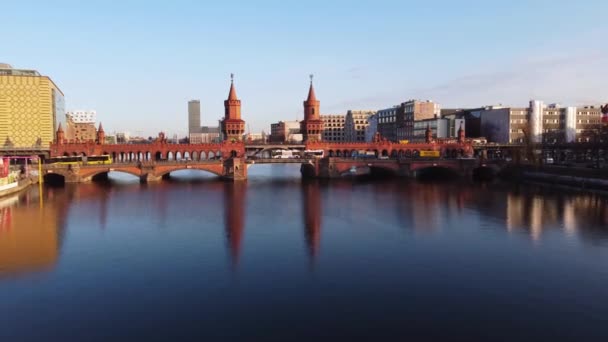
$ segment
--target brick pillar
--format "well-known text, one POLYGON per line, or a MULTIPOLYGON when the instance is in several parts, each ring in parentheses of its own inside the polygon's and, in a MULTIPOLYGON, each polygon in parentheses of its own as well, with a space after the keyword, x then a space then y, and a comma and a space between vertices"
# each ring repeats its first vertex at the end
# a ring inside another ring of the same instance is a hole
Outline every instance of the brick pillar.
POLYGON ((229 158, 224 161, 224 167, 223 178, 227 180, 238 181, 243 181, 247 179, 247 165, 244 156, 240 158, 229 158))

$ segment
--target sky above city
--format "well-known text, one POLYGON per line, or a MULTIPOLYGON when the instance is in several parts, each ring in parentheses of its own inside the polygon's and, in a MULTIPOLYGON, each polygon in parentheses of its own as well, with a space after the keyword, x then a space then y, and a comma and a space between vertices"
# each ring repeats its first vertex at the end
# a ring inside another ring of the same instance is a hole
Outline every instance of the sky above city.
POLYGON ((223 115, 223 103, 229 92, 230 73, 234 73, 237 93, 242 102, 242 115, 252 132, 269 131, 271 121, 303 119, 302 101, 306 98, 310 74, 314 74, 314 83, 322 114, 343 114, 350 109, 385 109, 410 99, 429 99, 440 103, 443 108, 470 107, 495 104, 525 106, 531 98, 567 105, 597 104, 608 101, 608 0, 499 1, 328 1, 111 1, 23 1, 8 1, 1 6, 0 33, 0 61, 21 69, 34 69, 51 77, 64 93, 67 110, 94 109, 107 132, 127 131, 134 135, 156 135, 160 130, 183 137, 187 132, 187 101, 200 98, 203 125, 215 125, 223 115))

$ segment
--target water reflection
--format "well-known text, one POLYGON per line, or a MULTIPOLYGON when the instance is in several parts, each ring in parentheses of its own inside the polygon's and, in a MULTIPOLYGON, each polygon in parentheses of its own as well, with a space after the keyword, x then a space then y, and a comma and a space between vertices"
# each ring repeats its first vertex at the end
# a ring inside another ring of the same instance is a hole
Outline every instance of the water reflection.
POLYGON ((246 184, 241 182, 232 183, 227 181, 224 185, 224 218, 226 241, 233 268, 237 266, 240 258, 244 231, 245 223, 245 206, 246 184))
POLYGON ((319 252, 321 240, 321 226, 322 206, 320 184, 314 181, 307 181, 302 183, 303 218, 304 228, 304 235, 307 249, 310 260, 314 263, 315 258, 319 252))
MULTIPOLYGON (((300 215, 304 231, 303 240, 309 260, 313 265, 319 254, 322 242, 322 225, 335 219, 349 220, 353 228, 396 225, 411 232, 436 235, 455 229, 503 229, 510 233, 527 235, 534 241, 541 241, 547 231, 562 231, 565 236, 596 244, 604 244, 608 239, 608 207, 606 198, 590 194, 563 194, 540 188, 523 188, 495 185, 401 182, 358 183, 348 182, 321 183, 313 181, 302 182, 297 186, 291 180, 263 185, 277 188, 271 191, 300 192, 282 198, 300 198, 301 204, 294 207, 294 215, 300 215)), ((233 268, 237 266, 242 256, 245 228, 247 223, 248 183, 212 182, 173 182, 154 185, 119 185, 111 183, 47 188, 44 193, 44 205, 40 207, 36 188, 14 197, 0 199, 0 276, 29 273, 52 269, 59 257, 70 207, 79 206, 74 213, 98 223, 101 230, 110 229, 118 222, 124 222, 125 215, 146 216, 160 228, 180 221, 179 217, 197 210, 197 203, 192 198, 209 198, 207 205, 222 206, 226 250, 233 268), (213 202, 221 196, 224 202, 213 202)), ((251 191, 255 201, 267 202, 260 209, 272 226, 273 198, 259 198, 259 185, 251 191)), ((259 227, 252 227, 254 235, 259 232, 259 227)), ((210 221, 211 229, 217 229, 210 221)))
POLYGON ((64 235, 64 225, 67 212, 66 197, 58 194, 51 189, 47 195, 48 200, 41 207, 38 192, 28 192, 24 194, 1 199, 0 205, 0 278, 9 277, 52 270, 56 264, 59 257, 64 235))

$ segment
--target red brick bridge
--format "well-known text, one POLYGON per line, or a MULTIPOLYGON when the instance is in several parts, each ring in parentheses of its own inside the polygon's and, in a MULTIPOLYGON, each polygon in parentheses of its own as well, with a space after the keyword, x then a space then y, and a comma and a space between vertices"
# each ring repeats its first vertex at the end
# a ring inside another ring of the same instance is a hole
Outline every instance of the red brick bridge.
POLYGON ((442 143, 402 144, 380 141, 365 143, 345 143, 311 142, 304 145, 306 150, 323 150, 325 157, 320 159, 266 159, 248 160, 245 154, 247 146, 242 142, 225 142, 217 144, 171 144, 160 138, 148 144, 107 144, 85 143, 51 144, 51 156, 94 155, 111 155, 114 163, 107 165, 44 165, 45 178, 62 177, 65 182, 85 182, 97 177, 104 177, 110 172, 124 172, 138 177, 143 181, 157 181, 174 171, 190 169, 207 171, 228 180, 243 180, 247 178, 247 168, 253 164, 276 163, 301 163, 303 177, 335 178, 356 173, 382 172, 407 177, 416 177, 419 170, 431 168, 443 168, 461 176, 470 176, 475 168, 479 166, 476 160, 472 158, 473 150, 471 146, 465 143, 442 143), (440 157, 434 158, 420 157, 420 151, 437 151, 440 157), (375 157, 367 159, 352 158, 362 151, 372 152, 375 157))

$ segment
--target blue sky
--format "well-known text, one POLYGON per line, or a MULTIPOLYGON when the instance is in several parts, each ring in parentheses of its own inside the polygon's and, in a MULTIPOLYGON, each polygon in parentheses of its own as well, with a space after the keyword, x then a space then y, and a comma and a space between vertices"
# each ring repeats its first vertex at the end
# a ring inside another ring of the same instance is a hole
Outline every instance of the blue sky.
POLYGON ((302 101, 306 98, 310 73, 315 74, 315 87, 322 113, 344 113, 349 109, 382 109, 412 98, 435 100, 445 108, 491 104, 524 105, 532 98, 571 105, 592 104, 608 101, 608 59, 608 0, 503 1, 313 1, 120 1, 22 1, 2 3, 0 60, 17 68, 31 68, 51 77, 65 93, 67 109, 96 109, 106 131, 129 131, 133 134, 154 135, 160 130, 185 136, 187 129, 187 100, 201 99, 203 124, 215 124, 223 114, 223 102, 229 91, 229 75, 233 72, 244 119, 249 123, 252 131, 269 130, 270 122, 302 118, 302 101))

